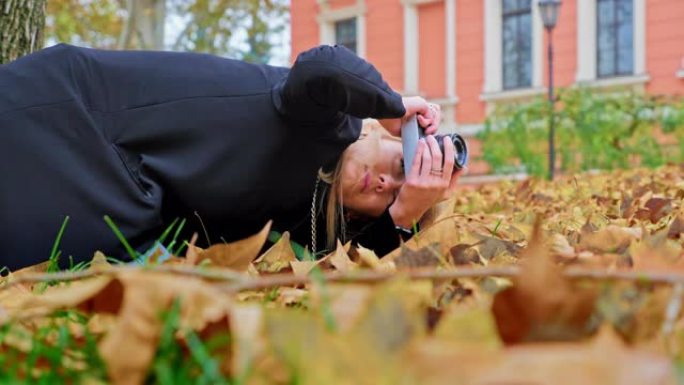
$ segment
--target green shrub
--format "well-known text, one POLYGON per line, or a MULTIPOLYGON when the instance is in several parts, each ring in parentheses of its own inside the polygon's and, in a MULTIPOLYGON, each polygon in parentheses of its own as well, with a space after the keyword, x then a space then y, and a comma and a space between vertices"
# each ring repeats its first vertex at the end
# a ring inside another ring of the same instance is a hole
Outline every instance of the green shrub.
MULTIPOLYGON (((590 169, 611 169, 638 166, 656 167, 666 163, 684 161, 684 141, 680 140, 684 135, 684 101, 671 98, 660 97, 631 92, 611 93, 597 93, 585 88, 574 88, 560 90, 556 107, 556 166, 563 171, 571 172, 590 169), (680 142, 677 149, 669 149, 660 145, 654 134, 658 130, 673 135, 680 142)), ((500 105, 487 119, 484 131, 478 136, 483 146, 483 158, 496 173, 525 172, 539 177, 548 174, 548 135, 550 106, 543 96, 526 103, 500 105)))

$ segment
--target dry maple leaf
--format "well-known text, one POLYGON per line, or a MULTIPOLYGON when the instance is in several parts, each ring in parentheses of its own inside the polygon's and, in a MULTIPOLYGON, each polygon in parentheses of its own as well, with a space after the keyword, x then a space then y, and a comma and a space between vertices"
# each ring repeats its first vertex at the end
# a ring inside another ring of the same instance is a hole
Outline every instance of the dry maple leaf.
POLYGON ((345 247, 338 239, 336 250, 327 256, 326 258, 332 266, 337 270, 344 273, 357 269, 358 265, 349 258, 348 251, 351 245, 349 242, 345 247))
POLYGON ((282 272, 290 267, 291 262, 297 261, 295 254, 290 243, 290 234, 286 231, 282 235, 278 241, 270 247, 267 251, 254 261, 255 266, 259 272, 264 272, 271 273, 282 272))
POLYGON ((209 325, 223 322, 224 328, 228 328, 227 319, 232 302, 217 289, 209 284, 197 278, 186 277, 181 282, 175 275, 146 272, 141 270, 128 272, 118 277, 124 289, 121 307, 116 322, 99 344, 99 351, 107 366, 107 370, 112 384, 121 385, 142 384, 155 353, 162 324, 161 313, 170 307, 172 301, 178 300, 180 304, 180 327, 200 331, 209 325))
MULTIPOLYGON (((76 308, 88 314, 115 314, 115 318, 99 345, 100 353, 106 365, 112 384, 140 384, 144 379, 156 349, 158 336, 162 326, 161 313, 168 309, 173 300, 180 300, 180 327, 200 331, 210 325, 226 320, 232 303, 229 297, 210 284, 194 277, 185 277, 180 281, 176 275, 150 272, 143 269, 119 270, 109 275, 103 275, 68 284, 50 287, 42 294, 29 293, 21 298, 12 309, 12 315, 30 316, 51 314, 54 310, 76 308)), ((228 325, 224 322, 226 330, 228 325)))
POLYGON ((393 260, 399 270, 413 269, 417 268, 434 267, 439 266, 442 262, 441 257, 438 253, 439 245, 429 245, 415 251, 406 247, 402 248, 402 251, 400 255, 393 260))
POLYGON ((273 221, 269 221, 259 233, 244 239, 226 244, 216 244, 199 253, 197 258, 198 264, 204 260, 210 260, 213 265, 221 267, 228 268, 238 271, 245 272, 261 250, 267 239, 273 221))
POLYGON ((538 221, 528 247, 522 254, 523 264, 521 273, 513 279, 513 286, 495 294, 492 309, 501 338, 505 343, 510 344, 533 341, 574 339, 586 335, 589 317, 594 309, 595 293, 575 287, 562 275, 560 268, 552 262, 542 236, 541 223, 538 221))

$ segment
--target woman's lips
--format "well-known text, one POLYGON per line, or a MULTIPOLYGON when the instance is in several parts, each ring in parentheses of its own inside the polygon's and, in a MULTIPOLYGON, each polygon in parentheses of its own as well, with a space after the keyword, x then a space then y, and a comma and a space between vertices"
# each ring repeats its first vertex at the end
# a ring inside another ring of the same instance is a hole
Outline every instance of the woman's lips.
POLYGON ((370 173, 367 171, 366 171, 363 176, 361 180, 361 192, 365 192, 369 186, 370 184, 370 173))

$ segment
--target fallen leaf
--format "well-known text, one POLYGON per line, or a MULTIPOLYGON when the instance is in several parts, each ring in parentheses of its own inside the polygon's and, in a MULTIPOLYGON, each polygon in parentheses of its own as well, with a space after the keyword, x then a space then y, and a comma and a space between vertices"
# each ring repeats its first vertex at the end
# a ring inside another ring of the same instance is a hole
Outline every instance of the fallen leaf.
POLYGON ((399 270, 412 269, 418 268, 439 266, 441 263, 441 257, 438 253, 438 249, 437 245, 429 245, 417 250, 412 250, 407 247, 402 248, 402 251, 400 255, 393 260, 399 270))
POLYGON ((259 233, 241 240, 226 244, 216 244, 203 251, 198 254, 197 260, 198 264, 205 260, 209 260, 213 265, 232 269, 238 271, 245 272, 254 260, 265 243, 271 227, 272 221, 269 221, 259 233))
POLYGON ((393 261, 392 261, 387 258, 379 259, 375 252, 360 245, 355 249, 358 254, 360 263, 373 269, 373 270, 384 271, 396 271, 396 266, 393 261))
POLYGON ((594 309, 595 295, 592 291, 573 286, 562 274, 560 268, 553 263, 545 246, 540 222, 538 222, 528 246, 522 253, 523 266, 520 274, 513 279, 513 286, 503 290, 495 295, 492 308, 501 339, 507 344, 537 341, 571 340, 585 336, 590 332, 588 321, 594 309))
POLYGON ((287 231, 282 234, 280 239, 274 244, 263 254, 257 259, 254 263, 258 271, 262 272, 273 273, 279 272, 290 267, 291 263, 297 260, 290 243, 290 235, 287 231))

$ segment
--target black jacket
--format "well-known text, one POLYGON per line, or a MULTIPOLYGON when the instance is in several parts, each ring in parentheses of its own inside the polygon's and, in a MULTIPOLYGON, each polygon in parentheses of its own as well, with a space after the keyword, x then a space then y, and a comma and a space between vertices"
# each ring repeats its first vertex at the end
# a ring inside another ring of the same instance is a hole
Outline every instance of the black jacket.
MULTIPOLYGON (((318 168, 334 165, 343 150, 360 136, 361 118, 401 117, 405 112, 400 95, 391 90, 374 67, 343 47, 320 46, 301 54, 291 69, 246 63, 207 55, 190 53, 110 51, 80 48, 62 44, 37 52, 0 68, 0 263, 13 269, 47 260, 64 216, 71 216, 60 245, 63 263, 71 255, 76 262, 89 259, 96 249, 118 258, 126 255, 117 237, 102 219, 108 214, 131 244, 140 251, 149 246, 173 217, 187 218, 186 234, 195 231, 203 235, 200 217, 213 243, 241 239, 258 231, 271 218, 277 231, 298 228, 296 240, 303 244, 309 244, 310 224, 301 225, 308 216, 318 168)), ((387 213, 373 227, 384 234, 377 247, 380 254, 399 243, 387 213)))

